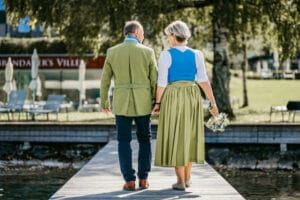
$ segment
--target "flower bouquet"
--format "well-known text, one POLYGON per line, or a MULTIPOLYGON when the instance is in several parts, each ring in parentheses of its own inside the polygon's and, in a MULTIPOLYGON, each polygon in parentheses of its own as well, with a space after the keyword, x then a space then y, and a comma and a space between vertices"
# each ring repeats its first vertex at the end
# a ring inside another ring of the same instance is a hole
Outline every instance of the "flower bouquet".
POLYGON ((218 131, 223 132, 228 125, 229 125, 229 121, 227 117, 227 114, 223 113, 218 114, 220 115, 214 116, 213 116, 207 121, 206 126, 206 127, 210 129, 214 132, 218 131))

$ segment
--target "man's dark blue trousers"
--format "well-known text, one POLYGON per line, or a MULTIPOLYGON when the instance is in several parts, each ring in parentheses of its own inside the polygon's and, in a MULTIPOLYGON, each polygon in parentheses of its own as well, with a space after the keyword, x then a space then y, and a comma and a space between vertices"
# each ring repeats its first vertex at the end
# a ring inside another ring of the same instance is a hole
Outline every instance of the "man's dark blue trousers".
POLYGON ((136 181, 135 171, 132 165, 132 151, 131 147, 132 133, 132 122, 134 121, 136 125, 137 133, 136 131, 137 139, 139 144, 138 159, 138 172, 137 174, 139 179, 147 179, 148 173, 151 169, 151 156, 152 158, 151 149, 151 132, 150 115, 132 117, 116 115, 116 123, 118 144, 118 148, 119 160, 121 171, 125 181, 136 181))

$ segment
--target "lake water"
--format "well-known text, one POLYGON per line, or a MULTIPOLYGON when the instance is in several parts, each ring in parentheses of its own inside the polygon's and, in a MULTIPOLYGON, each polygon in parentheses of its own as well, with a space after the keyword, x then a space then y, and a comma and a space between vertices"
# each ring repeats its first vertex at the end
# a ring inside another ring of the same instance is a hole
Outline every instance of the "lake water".
POLYGON ((300 171, 282 171, 270 170, 266 171, 234 170, 219 171, 222 176, 230 183, 248 200, 300 200, 300 171))
POLYGON ((55 169, 38 169, 34 170, 30 169, 17 169, 2 171, 0 171, 0 199, 11 200, 28 200, 26 199, 35 200, 46 200, 56 191, 71 177, 75 174, 77 170, 71 169, 55 169))
MULTIPOLYGON (((230 170, 224 170, 219 172, 248 200, 300 200, 300 171, 277 171, 273 170, 269 171, 230 170)), ((17 169, 2 171, 0 171, 0 199, 10 200, 19 199, 42 200, 47 199, 65 183, 70 177, 76 173, 77 170, 71 169, 17 169)))

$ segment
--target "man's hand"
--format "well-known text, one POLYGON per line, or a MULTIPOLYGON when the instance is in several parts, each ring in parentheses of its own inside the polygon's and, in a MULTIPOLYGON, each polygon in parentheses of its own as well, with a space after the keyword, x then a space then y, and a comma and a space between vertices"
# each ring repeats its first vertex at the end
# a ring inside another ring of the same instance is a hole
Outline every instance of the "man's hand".
POLYGON ((108 115, 109 115, 111 111, 110 112, 110 108, 106 108, 102 110, 104 111, 102 112, 104 112, 108 115))
POLYGON ((160 110, 160 105, 159 104, 155 104, 155 105, 152 112, 153 112, 154 115, 158 115, 160 110))

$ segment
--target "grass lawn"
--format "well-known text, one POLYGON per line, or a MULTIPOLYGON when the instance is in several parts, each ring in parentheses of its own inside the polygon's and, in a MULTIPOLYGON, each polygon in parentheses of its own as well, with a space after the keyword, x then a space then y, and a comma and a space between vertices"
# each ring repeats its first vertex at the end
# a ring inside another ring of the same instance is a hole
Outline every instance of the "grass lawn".
MULTIPOLYGON (((300 101, 300 80, 255 80, 249 79, 247 80, 248 98, 249 106, 245 108, 239 108, 243 103, 242 78, 232 77, 230 85, 230 94, 231 98, 236 97, 239 99, 239 105, 233 105, 234 112, 236 115, 236 122, 269 122, 269 117, 270 107, 273 105, 286 105, 289 100, 295 100, 300 101)), ((272 121, 276 122, 281 121, 281 116, 278 112, 278 114, 272 115, 272 121)), ((300 121, 300 117, 299 113, 296 117, 296 121, 299 122, 300 121)), ((288 117, 286 114, 286 119, 288 117)))

